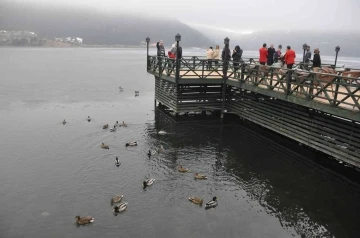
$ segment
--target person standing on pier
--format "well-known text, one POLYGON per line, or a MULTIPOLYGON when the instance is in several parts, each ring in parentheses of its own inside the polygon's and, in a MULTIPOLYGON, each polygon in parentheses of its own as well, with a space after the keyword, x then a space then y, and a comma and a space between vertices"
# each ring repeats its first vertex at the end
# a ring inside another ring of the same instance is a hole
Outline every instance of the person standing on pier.
POLYGON ((260 53, 259 61, 261 65, 265 65, 266 64, 268 55, 268 51, 266 47, 266 43, 264 43, 262 48, 259 49, 259 55, 260 53))
POLYGON ((233 51, 232 58, 233 58, 234 74, 235 79, 237 76, 237 71, 239 68, 239 64, 241 61, 243 50, 237 45, 233 51))
POLYGON ((315 72, 319 72, 319 70, 321 66, 321 61, 320 52, 318 48, 317 48, 315 49, 314 50, 314 57, 312 61, 313 63, 313 71, 315 72))
POLYGON ((225 76, 225 72, 226 73, 228 69, 228 66, 229 62, 227 61, 231 60, 231 54, 230 50, 229 45, 225 45, 225 47, 224 47, 222 52, 221 57, 224 62, 223 73, 225 76))
POLYGON ((283 46, 279 45, 277 51, 275 52, 274 61, 276 63, 280 62, 278 61, 280 60, 281 62, 281 58, 282 52, 281 51, 282 47, 283 46))
POLYGON ((219 45, 216 45, 216 48, 214 52, 214 61, 216 66, 217 66, 220 59, 220 49, 219 45))
POLYGON ((207 70, 210 70, 212 67, 212 62, 214 58, 214 53, 215 53, 213 49, 213 47, 209 47, 209 48, 206 53, 207 61, 208 59, 207 64, 207 70))
POLYGON ((158 62, 157 64, 159 68, 159 71, 161 66, 161 61, 162 61, 161 57, 165 57, 165 49, 163 43, 163 42, 161 39, 159 42, 158 41, 156 45, 157 49, 157 53, 158 59, 157 57, 158 62))
POLYGON ((292 69, 293 65, 294 65, 296 56, 295 51, 292 50, 290 46, 287 46, 287 50, 285 56, 285 62, 287 66, 287 69, 292 69))
POLYGON ((267 65, 271 66, 269 65, 273 65, 274 61, 275 53, 276 53, 274 47, 272 43, 269 49, 268 47, 267 65))
POLYGON ((309 64, 311 59, 311 56, 310 47, 311 46, 307 45, 307 49, 305 55, 304 54, 304 59, 303 59, 305 63, 305 64, 309 64))

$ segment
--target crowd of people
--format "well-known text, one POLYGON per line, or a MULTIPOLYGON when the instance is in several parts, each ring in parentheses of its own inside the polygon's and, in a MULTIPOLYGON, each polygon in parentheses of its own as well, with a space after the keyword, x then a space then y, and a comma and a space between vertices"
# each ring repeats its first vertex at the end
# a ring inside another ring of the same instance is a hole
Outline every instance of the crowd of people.
MULTIPOLYGON (((264 65, 272 66, 276 64, 281 67, 285 66, 285 64, 288 69, 292 69, 295 62, 296 54, 294 50, 292 50, 290 46, 287 46, 285 53, 282 53, 282 45, 279 45, 276 51, 272 43, 268 49, 266 42, 259 50, 259 64, 264 65)), ((231 53, 229 46, 225 45, 220 55, 221 50, 218 44, 214 50, 212 46, 207 49, 206 53, 207 63, 206 67, 208 71, 212 68, 213 64, 218 65, 219 59, 226 60, 230 60, 232 59, 235 72, 239 69, 239 65, 243 62, 242 57, 243 51, 238 44, 231 53)), ((318 48, 314 49, 314 55, 312 60, 311 58, 312 54, 310 50, 309 44, 303 57, 303 68, 308 69, 312 66, 313 71, 317 72, 321 66, 321 61, 320 52, 318 48)), ((177 46, 175 42, 171 48, 168 52, 168 58, 173 61, 169 63, 172 64, 172 70, 175 66, 174 61, 178 58, 182 58, 182 49, 179 44, 179 50, 177 50, 177 46)), ((157 47, 157 57, 166 57, 163 41, 160 40, 156 45, 157 47)))

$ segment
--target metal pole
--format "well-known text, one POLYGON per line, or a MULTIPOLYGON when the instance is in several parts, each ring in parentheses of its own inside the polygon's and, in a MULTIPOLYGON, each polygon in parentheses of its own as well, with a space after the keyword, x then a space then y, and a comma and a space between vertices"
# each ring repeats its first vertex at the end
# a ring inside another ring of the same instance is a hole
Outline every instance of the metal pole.
POLYGON ((180 60, 178 56, 179 56, 179 41, 177 41, 177 44, 176 55, 177 53, 176 58, 176 80, 175 78, 176 82, 177 83, 178 83, 179 75, 180 65, 180 61, 178 60, 180 60))
POLYGON ((335 69, 336 67, 338 54, 338 51, 336 51, 335 65, 335 69))
POLYGON ((149 42, 147 42, 147 70, 149 70, 149 62, 150 64, 149 59, 149 42))
POLYGON ((305 64, 305 48, 303 51, 303 64, 305 64))
POLYGON ((222 99, 222 105, 221 116, 221 120, 222 122, 224 117, 225 103, 226 85, 227 78, 228 62, 228 56, 229 46, 227 43, 225 46, 225 58, 223 62, 223 82, 222 99))

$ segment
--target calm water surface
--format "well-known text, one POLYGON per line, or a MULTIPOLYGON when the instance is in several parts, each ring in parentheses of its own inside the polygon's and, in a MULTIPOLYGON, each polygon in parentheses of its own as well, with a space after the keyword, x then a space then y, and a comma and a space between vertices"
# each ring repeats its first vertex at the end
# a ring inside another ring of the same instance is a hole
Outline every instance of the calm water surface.
POLYGON ((174 122, 163 112, 154 110, 154 78, 146 73, 145 49, 0 49, 0 129, 1 135, 0 152, 0 237, 205 237, 358 237, 360 220, 360 189, 358 185, 312 162, 300 146, 290 147, 279 137, 269 138, 260 131, 249 129, 250 124, 222 125, 215 121, 203 122, 174 122), (206 210, 187 201, 188 196, 199 196, 209 201, 213 196, 219 197, 219 206, 214 209, 206 210), (125 213, 114 216, 110 204, 110 197, 120 193, 129 204, 125 213), (112 125, 116 120, 128 122, 128 128, 120 128, 114 133, 102 129, 102 125, 108 123, 112 125), (95 217, 95 222, 89 226, 77 227, 74 219, 75 215, 95 217), (148 158, 146 152, 149 147, 157 148, 163 145, 165 152, 148 158), (149 176, 156 179, 153 186, 144 191, 141 186, 142 181, 149 176), (208 180, 196 182, 193 178, 194 171, 208 175, 208 180), (181 174, 176 171, 179 163, 190 169, 191 173, 181 174), (137 140, 140 146, 125 149, 124 143, 137 140), (107 143, 111 148, 105 151, 100 148, 101 141, 107 143), (115 155, 119 157, 121 165, 118 169, 114 164, 115 155), (156 134, 160 130, 168 131, 166 135, 156 134), (134 96, 134 90, 140 91, 139 97, 134 96), (63 119, 69 121, 64 127, 61 123, 63 119), (90 123, 86 121, 87 116, 94 118, 90 123), (119 93, 118 86, 125 88, 119 93))

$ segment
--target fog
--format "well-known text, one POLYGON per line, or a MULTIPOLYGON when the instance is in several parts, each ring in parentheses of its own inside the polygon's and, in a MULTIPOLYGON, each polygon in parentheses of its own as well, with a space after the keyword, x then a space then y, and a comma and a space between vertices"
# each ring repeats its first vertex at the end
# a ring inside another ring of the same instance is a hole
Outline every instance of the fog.
POLYGON ((154 0, 133 0, 129 1, 119 0, 23 0, 12 0, 12 2, 16 1, 20 4, 23 2, 31 3, 34 7, 58 7, 59 5, 79 7, 88 7, 95 8, 100 11, 111 12, 115 13, 124 12, 130 13, 134 15, 146 15, 164 18, 171 17, 193 26, 207 27, 209 30, 224 29, 228 31, 241 33, 244 32, 252 32, 262 30, 286 30, 290 29, 303 30, 354 30, 358 31, 360 21, 357 17, 357 14, 360 9, 360 0, 304 0, 300 1, 278 0, 253 0, 249 1, 235 0, 186 0, 176 1, 154 0))

